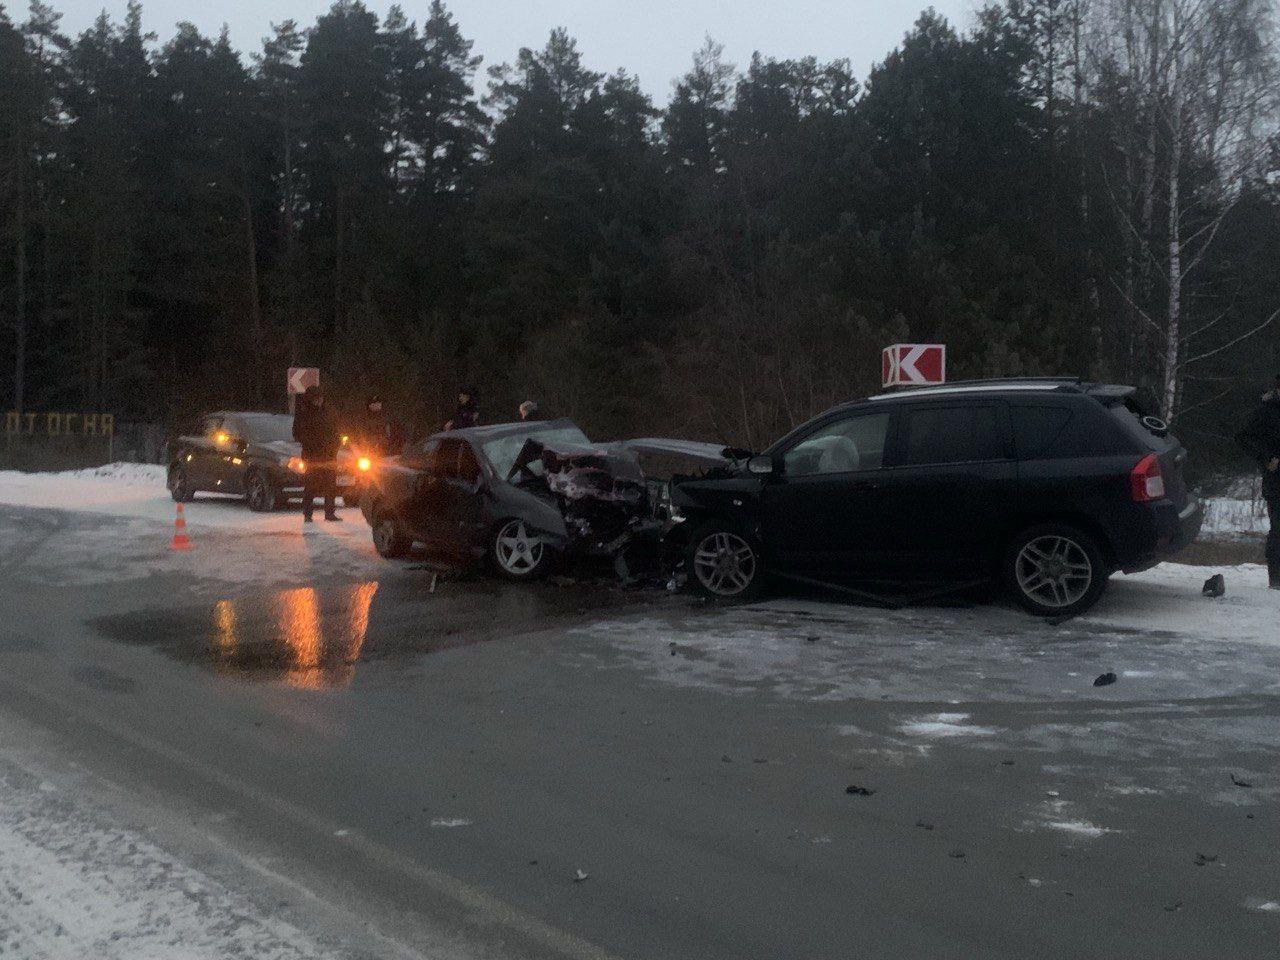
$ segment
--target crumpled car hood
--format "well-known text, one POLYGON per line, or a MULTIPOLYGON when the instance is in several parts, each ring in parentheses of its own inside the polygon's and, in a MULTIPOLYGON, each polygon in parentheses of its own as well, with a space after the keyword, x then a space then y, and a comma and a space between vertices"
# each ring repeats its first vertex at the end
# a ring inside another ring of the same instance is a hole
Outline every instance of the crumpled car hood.
POLYGON ((666 438, 639 438, 621 441, 614 445, 637 453, 666 454, 690 458, 708 464, 722 466, 733 461, 726 454, 726 449, 723 445, 696 441, 666 438))

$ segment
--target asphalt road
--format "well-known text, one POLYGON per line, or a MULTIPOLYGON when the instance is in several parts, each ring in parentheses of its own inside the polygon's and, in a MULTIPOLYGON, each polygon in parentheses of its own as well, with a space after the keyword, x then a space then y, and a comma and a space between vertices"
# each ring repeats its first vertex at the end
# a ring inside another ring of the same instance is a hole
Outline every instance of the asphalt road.
POLYGON ((292 532, 211 531, 198 541, 199 566, 165 554, 163 527, 139 520, 0 507, 0 781, 30 770, 189 863, 339 956, 678 958, 1280 957, 1280 646, 1206 636, 1201 622, 1185 630, 1125 625, 1126 608, 1161 602, 1156 588, 1116 584, 1106 617, 1047 628, 1001 606, 889 613, 811 600, 776 600, 732 610, 586 584, 512 588, 484 580, 439 582, 416 564, 387 565, 366 550, 341 554, 292 532), (1093 677, 1111 669, 1118 682, 1094 688, 1093 677))

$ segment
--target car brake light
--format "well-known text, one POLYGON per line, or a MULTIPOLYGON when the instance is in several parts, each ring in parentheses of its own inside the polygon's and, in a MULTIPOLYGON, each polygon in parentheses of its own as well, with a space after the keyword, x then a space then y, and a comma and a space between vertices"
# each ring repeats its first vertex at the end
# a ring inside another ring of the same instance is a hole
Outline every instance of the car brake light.
POLYGON ((1143 503, 1163 499, 1167 493, 1158 457, 1154 454, 1149 454, 1137 463, 1130 474, 1131 497, 1134 502, 1143 503))

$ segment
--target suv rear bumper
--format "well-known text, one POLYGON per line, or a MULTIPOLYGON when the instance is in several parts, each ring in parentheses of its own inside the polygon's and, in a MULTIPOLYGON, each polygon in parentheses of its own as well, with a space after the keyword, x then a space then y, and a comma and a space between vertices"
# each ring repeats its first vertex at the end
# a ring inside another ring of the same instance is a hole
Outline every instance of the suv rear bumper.
POLYGON ((1124 573, 1136 573, 1150 568, 1165 560, 1171 559, 1198 537, 1204 518, 1203 504, 1196 498, 1190 498, 1180 511, 1174 503, 1168 501, 1152 505, 1149 509, 1149 535, 1141 538, 1145 542, 1132 545, 1140 548, 1132 555, 1122 555, 1120 566, 1124 573))

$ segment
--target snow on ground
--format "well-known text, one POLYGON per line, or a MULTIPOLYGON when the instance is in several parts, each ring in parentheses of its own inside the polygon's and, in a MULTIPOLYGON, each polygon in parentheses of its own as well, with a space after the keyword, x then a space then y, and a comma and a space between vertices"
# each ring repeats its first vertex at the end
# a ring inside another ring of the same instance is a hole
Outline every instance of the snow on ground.
POLYGON ((1265 502, 1258 498, 1224 497, 1209 498, 1204 501, 1205 513, 1201 536, 1205 538, 1233 538, 1247 536, 1264 536, 1269 527, 1265 502))
POLYGON ((334 956, 291 924, 264 913, 244 897, 170 855, 166 851, 15 764, 0 761, 0 954, 29 960, 293 960, 325 960, 334 956))
POLYGON ((297 505, 266 515, 250 511, 242 498, 204 494, 184 507, 187 532, 194 547, 188 553, 169 550, 176 508, 166 489, 164 468, 160 465, 113 463, 100 468, 56 473, 23 473, 0 470, 0 505, 58 512, 2 518, 18 530, 0 530, 0 558, 20 559, 27 571, 48 583, 92 584, 172 573, 190 573, 205 579, 242 583, 284 584, 301 582, 323 573, 367 577, 387 572, 388 566, 375 554, 367 525, 356 508, 339 509, 343 523, 316 522, 304 529, 297 505), (80 515, 72 528, 66 524, 70 514, 80 515))

